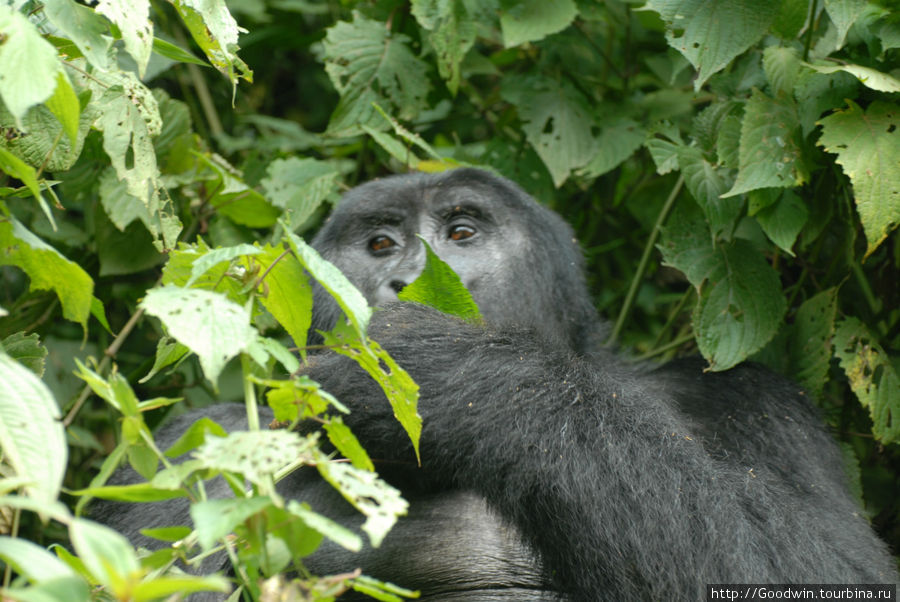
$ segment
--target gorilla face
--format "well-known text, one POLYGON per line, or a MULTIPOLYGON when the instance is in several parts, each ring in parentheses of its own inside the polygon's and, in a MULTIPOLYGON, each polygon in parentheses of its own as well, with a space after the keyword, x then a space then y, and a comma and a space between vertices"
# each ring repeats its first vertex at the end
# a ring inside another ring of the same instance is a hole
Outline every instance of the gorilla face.
MULTIPOLYGON (((347 193, 312 244, 322 255, 342 270, 375 307, 397 300, 397 293, 419 276, 425 264, 425 250, 417 235, 425 239, 438 256, 456 272, 477 303, 486 321, 494 326, 514 326, 534 329, 547 339, 558 340, 578 349, 585 338, 585 328, 597 322, 580 274, 580 254, 568 226, 556 215, 540 206, 516 186, 480 170, 460 169, 440 174, 415 174, 391 177, 367 183, 347 193)), ((335 304, 322 290, 316 290, 316 328, 330 329, 340 314, 335 304)))

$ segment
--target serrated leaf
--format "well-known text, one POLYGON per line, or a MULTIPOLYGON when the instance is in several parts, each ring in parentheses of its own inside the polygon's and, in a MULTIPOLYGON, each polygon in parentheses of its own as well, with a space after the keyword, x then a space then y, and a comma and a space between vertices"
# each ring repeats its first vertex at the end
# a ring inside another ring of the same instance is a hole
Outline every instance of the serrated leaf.
POLYGON ((109 69, 109 58, 108 53, 112 38, 103 36, 108 33, 108 24, 93 10, 72 0, 54 0, 43 5, 43 13, 52 24, 75 45, 91 64, 104 70, 109 69))
POLYGON ((310 158, 301 159, 294 157, 284 159, 277 159, 270 164, 261 183, 268 201, 275 206, 288 210, 291 214, 291 223, 298 227, 304 224, 327 198, 337 192, 339 173, 334 164, 310 158))
POLYGON ((438 257, 433 251, 424 238, 418 236, 425 249, 426 259, 424 268, 417 278, 403 289, 398 295, 398 299, 402 301, 414 302, 433 307, 444 313, 456 316, 471 322, 480 322, 482 318, 479 308, 469 292, 453 269, 438 257))
POLYGON ((69 534, 73 547, 89 572, 98 582, 109 587, 113 595, 122 594, 122 589, 129 586, 131 581, 137 580, 142 572, 133 548, 123 536, 110 528, 82 518, 74 518, 69 527, 69 534))
POLYGON ((831 288, 818 294, 804 302, 799 309, 789 332, 788 357, 787 372, 815 397, 820 397, 828 377, 829 367, 832 355, 832 337, 834 332, 837 307, 837 288, 831 288))
POLYGON ((872 431, 876 439, 886 445, 900 439, 900 378, 889 357, 864 325, 852 316, 839 322, 834 335, 835 354, 838 358, 841 366, 848 378, 852 389, 862 405, 868 409, 873 423, 872 431))
POLYGON ((312 322, 312 289, 300 263, 292 253, 284 254, 284 248, 266 245, 259 256, 254 258, 260 265, 261 275, 265 274, 259 290, 259 300, 291 337, 304 355, 308 332, 312 322))
POLYGON ((850 28, 857 19, 866 9, 869 3, 865 0, 824 0, 825 9, 837 29, 837 38, 835 50, 840 49, 843 45, 846 35, 850 28))
POLYGON ((733 169, 738 169, 740 164, 740 142, 742 122, 741 118, 735 115, 728 115, 722 119, 720 125, 716 142, 716 152, 719 163, 724 166, 733 169))
POLYGON ((803 161, 803 154, 799 138, 799 120, 795 103, 789 97, 772 98, 755 89, 746 105, 742 126, 740 148, 740 168, 734 186, 722 197, 730 197, 760 188, 777 187, 793 187, 808 181, 808 173, 803 161))
POLYGON ((693 313, 693 327, 701 353, 709 361, 711 370, 718 371, 732 367, 763 347, 776 333, 786 309, 786 303, 777 274, 749 242, 740 238, 726 244, 712 244, 708 230, 698 210, 683 205, 670 218, 659 246, 665 263, 682 271, 698 292, 699 299, 693 313))
POLYGON ((147 313, 160 318, 170 335, 193 351, 198 356, 205 375, 214 385, 226 363, 246 348, 256 337, 256 330, 249 324, 249 317, 244 309, 220 294, 200 289, 185 289, 173 286, 149 290, 141 304, 147 313))
POLYGON ((614 118, 600 124, 600 133, 597 139, 597 147, 595 156, 578 172, 592 178, 605 174, 615 168, 632 155, 644 142, 648 133, 636 122, 628 118, 614 118))
POLYGON ((900 223, 900 139, 900 109, 895 105, 879 101, 873 102, 865 111, 851 101, 848 108, 834 113, 821 120, 822 134, 819 143, 829 152, 837 154, 836 162, 841 165, 853 185, 854 199, 866 236, 868 246, 866 256, 870 255, 900 223))
POLYGON ((783 39, 790 40, 794 39, 802 29, 809 15, 809 6, 810 0, 783 0, 777 16, 772 25, 772 30, 783 39))
POLYGON ((236 53, 239 48, 238 37, 240 29, 223 0, 171 0, 195 41, 213 65, 228 77, 235 89, 240 78, 252 83, 252 72, 236 53))
POLYGON ((328 29, 323 44, 326 71, 341 97, 331 117, 327 132, 336 136, 346 136, 360 134, 362 125, 383 128, 383 122, 372 104, 388 107, 402 119, 412 119, 427 107, 427 96, 430 86, 427 76, 428 66, 413 54, 408 46, 410 39, 402 34, 392 34, 382 22, 369 19, 354 11, 352 22, 339 22, 328 29))
POLYGON ((411 0, 411 11, 422 28, 429 32, 428 38, 436 53, 439 73, 446 82, 451 94, 455 95, 458 89, 461 71, 460 66, 465 55, 474 44, 476 36, 476 23, 466 9, 465 3, 461 0, 411 0))
POLYGON ((9 216, 5 220, 0 220, 0 249, 4 249, 0 256, 0 265, 13 265, 23 270, 30 277, 30 290, 53 290, 57 295, 62 306, 63 317, 80 324, 85 329, 90 312, 93 295, 94 282, 81 267, 64 257, 60 253, 30 232, 13 217, 9 216))
POLYGON ((666 25, 666 37, 669 45, 683 54, 699 72, 695 84, 695 90, 699 90, 709 77, 722 69, 736 57, 762 38, 768 30, 778 13, 781 4, 781 0, 730 0, 726 2, 715 0, 649 0, 644 8, 658 12, 666 25))
POLYGON ((793 89, 801 67, 800 57, 794 48, 788 47, 768 46, 763 52, 763 67, 767 78, 776 96, 780 93, 787 95, 793 94, 793 89))
POLYGON ((190 514, 196 529, 200 546, 205 550, 209 550, 222 538, 233 532, 236 527, 248 519, 271 505, 272 501, 267 497, 253 497, 247 498, 214 499, 198 502, 191 505, 190 514))
POLYGON ((57 74, 62 70, 55 47, 43 38, 35 26, 23 15, 15 11, 8 5, 2 5, 0 9, 0 33, 3 37, 3 42, 0 46, 0 80, 3 84, 0 88, 0 96, 20 129, 24 129, 21 120, 28 108, 48 99, 57 87, 57 74))
POLYGON ((754 215, 756 219, 769 239, 790 255, 794 256, 792 248, 799 234, 808 220, 809 213, 802 199, 790 190, 784 190, 778 202, 762 209, 754 215))
POLYGON ((132 56, 138 68, 139 76, 143 78, 152 50, 153 38, 153 26, 149 18, 150 0, 98 0, 95 10, 106 17, 115 24, 121 33, 126 51, 132 56))
POLYGON ((739 199, 721 198, 729 183, 727 175, 706 160, 699 148, 683 146, 678 148, 678 159, 687 187, 705 214, 713 236, 717 238, 724 234, 727 239, 743 209, 743 204, 739 199))
POLYGON ((592 113, 584 96, 567 82, 558 82, 542 76, 510 77, 501 90, 501 96, 516 106, 523 124, 522 128, 529 142, 547 167, 557 187, 562 185, 573 170, 583 166, 595 156, 597 142, 590 131, 593 124, 592 113))
POLYGON ((41 344, 39 336, 35 333, 26 336, 24 332, 18 332, 0 340, 0 352, 4 352, 10 357, 23 365, 40 378, 44 372, 45 361, 48 354, 47 349, 41 344))
POLYGON ((43 503, 55 502, 61 487, 67 460, 67 448, 64 429, 60 421, 59 408, 51 392, 35 374, 4 353, 0 351, 0 449, 5 463, 12 467, 15 474, 30 479, 25 489, 29 496, 43 503))
POLYGON ((399 516, 407 515, 408 504, 399 491, 379 478, 377 474, 345 463, 327 462, 320 462, 316 465, 323 478, 334 486, 349 503, 367 517, 362 529, 368 535, 373 547, 378 547, 399 516))
POLYGON ((363 337, 348 324, 339 322, 332 331, 323 333, 325 344, 334 346, 336 352, 355 360, 380 386, 387 397, 395 416, 410 438, 419 461, 419 444, 422 428, 422 419, 416 410, 419 397, 419 388, 406 371, 400 367, 378 343, 363 337))
POLYGON ((565 29, 574 19, 578 14, 578 9, 574 0, 556 0, 549 2, 542 0, 501 0, 500 22, 504 44, 508 48, 528 42, 534 42, 565 29))
POLYGON ((363 295, 344 275, 340 270, 331 263, 321 257, 318 252, 286 227, 286 239, 295 256, 309 273, 332 295, 347 317, 360 338, 364 337, 372 311, 363 295))

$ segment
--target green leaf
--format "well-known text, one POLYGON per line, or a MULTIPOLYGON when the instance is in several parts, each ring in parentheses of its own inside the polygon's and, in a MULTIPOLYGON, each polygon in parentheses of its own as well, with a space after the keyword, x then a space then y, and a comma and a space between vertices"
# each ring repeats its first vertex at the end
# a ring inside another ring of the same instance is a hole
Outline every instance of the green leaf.
POLYGON ((542 0, 501 0, 500 21, 504 45, 509 48, 528 42, 534 42, 565 29, 574 19, 578 14, 578 9, 574 0, 556 0, 549 2, 542 0))
POLYGON ((600 134, 597 139, 597 153, 578 174, 593 178, 607 173, 618 166, 635 152, 645 141, 647 133, 638 123, 628 118, 613 118, 600 124, 601 128, 600 134))
POLYGON ((824 0, 825 9, 837 29, 837 39, 835 49, 840 49, 843 45, 847 33, 853 24, 863 13, 866 9, 868 4, 867 0, 824 0))
POLYGON ((740 154, 740 169, 733 187, 722 197, 730 197, 760 188, 798 186, 808 180, 808 171, 803 161, 798 114, 795 103, 788 97, 774 99, 755 89, 747 103, 741 131, 740 154))
POLYGON ((829 367, 832 356, 832 337, 834 333, 837 308, 837 288, 831 288, 818 294, 804 302, 799 309, 789 332, 788 357, 787 372, 816 398, 821 397, 824 385, 828 378, 829 367))
POLYGON ((190 513, 196 529, 200 545, 204 550, 208 550, 215 546, 216 542, 233 532, 236 527, 251 517, 265 510, 273 502, 267 497, 253 497, 249 498, 216 499, 198 502, 191 505, 190 513))
POLYGON ((854 317, 848 317, 838 323, 834 337, 835 352, 854 392, 862 405, 868 409, 873 423, 872 431, 876 439, 886 445, 900 439, 900 378, 888 355, 871 334, 864 324, 854 317))
POLYGON ((295 499, 288 502, 286 508, 288 512, 302 520, 306 525, 347 550, 357 552, 362 549, 362 542, 359 536, 340 524, 324 516, 310 510, 308 505, 299 503, 295 499))
POLYGON ((44 503, 54 502, 59 494, 67 460, 67 448, 64 429, 60 421, 60 412, 53 395, 34 373, 4 353, 0 352, 0 445, 5 463, 10 465, 17 475, 28 478, 30 482, 25 488, 28 495, 44 503))
POLYGON ((25 577, 30 581, 37 582, 64 577, 75 576, 71 568, 49 551, 27 540, 4 536, 0 536, 0 558, 12 566, 17 573, 25 577))
POLYGON ((323 44, 326 71, 341 97, 328 125, 328 133, 337 136, 360 135, 362 124, 381 129, 384 123, 372 103, 391 108, 402 119, 412 119, 428 106, 427 97, 430 87, 427 75, 428 66, 413 54, 408 46, 410 39, 402 34, 392 34, 382 22, 371 20, 354 11, 352 22, 339 22, 328 29, 323 44))
POLYGON ((832 65, 834 64, 813 64, 805 63, 805 65, 820 73, 829 74, 841 71, 851 74, 867 87, 881 92, 896 93, 900 92, 900 80, 890 75, 865 66, 850 64, 832 65))
POLYGON ((338 268, 323 258, 311 247, 304 241, 284 226, 287 234, 286 238, 295 256, 309 273, 320 283, 337 302, 360 338, 364 337, 365 333, 372 311, 369 307, 364 296, 344 275, 338 268))
POLYGON ((426 256, 425 267, 418 277, 398 294, 398 298, 403 301, 415 302, 435 308, 444 313, 456 316, 471 322, 481 322, 482 318, 479 308, 469 292, 453 269, 438 257, 433 251, 423 237, 419 237, 425 249, 426 256))
POLYGON ((810 0, 783 0, 778 15, 772 25, 772 30, 778 35, 786 40, 792 40, 799 34, 807 20, 810 12, 809 8, 810 0))
POLYGON ((429 32, 428 39, 436 51, 439 73, 446 82, 451 94, 455 95, 458 89, 461 75, 460 66, 464 57, 474 44, 477 32, 475 20, 468 14, 464 0, 411 0, 411 11, 422 28, 429 32))
POLYGON ((109 30, 108 23, 93 10, 72 0, 54 0, 43 5, 43 13, 52 24, 64 35, 71 40, 92 65, 104 70, 109 69, 109 50, 112 39, 104 36, 109 30))
POLYGON ((206 576, 184 575, 180 576, 159 576, 141 582, 134 587, 133 598, 136 602, 140 602, 163 599, 177 594, 179 598, 196 592, 212 591, 224 593, 230 592, 232 588, 230 581, 224 577, 216 575, 206 576))
MULTIPOLYGON (((79 323, 85 328, 89 317, 93 294, 94 282, 81 267, 65 258, 60 253, 30 232, 13 217, 9 216, 6 221, 0 220, 0 261, 0 265, 13 265, 22 269, 30 278, 30 290, 54 290, 60 301, 64 318, 79 323)), ((0 203, 0 212, 5 209, 0 203)))
POLYGON ((235 89, 240 78, 252 83, 252 72, 244 62, 237 56, 239 27, 227 8, 224 0, 171 0, 173 4, 190 32, 194 40, 214 66, 227 76, 235 89))
POLYGON ((338 188, 337 179, 340 175, 334 164, 310 158, 301 159, 294 157, 284 159, 277 159, 271 163, 267 169, 267 176, 260 182, 268 199, 274 206, 289 210, 291 223, 297 227, 301 226, 308 220, 324 201, 336 193, 338 188))
POLYGON ((0 341, 0 350, 23 365, 40 378, 44 372, 46 358, 48 354, 47 348, 41 345, 39 336, 35 333, 26 336, 23 332, 17 332, 0 341))
POLYGON ((897 158, 900 144, 900 108, 896 105, 878 101, 874 102, 864 111, 852 101, 848 101, 848 108, 834 113, 821 120, 822 134, 819 142, 828 152, 837 154, 836 162, 841 165, 853 185, 854 199, 867 239, 866 258, 885 240, 887 236, 900 222, 900 163, 897 158))
POLYGON ((727 66, 732 60, 762 38, 778 14, 781 0, 649 0, 644 8, 658 12, 666 25, 666 37, 670 46, 682 53, 699 72, 694 84, 695 90, 699 90, 710 76, 727 66))
POLYGON ((121 34, 125 49, 133 58, 138 68, 139 77, 143 78, 152 49, 153 37, 153 26, 149 19, 150 0, 98 0, 96 11, 105 16, 117 27, 121 34))
POLYGON ((196 57, 190 52, 165 40, 158 38, 154 38, 153 43, 153 51, 161 56, 180 63, 193 64, 206 67, 210 66, 208 63, 196 57))
POLYGON ((256 330, 250 325, 248 313, 241 307, 220 294, 200 289, 183 289, 172 285, 149 290, 141 304, 148 314, 156 316, 162 321, 170 335, 197 354, 206 377, 214 384, 227 361, 239 354, 256 338, 256 330))
POLYGON ((202 255, 193 262, 191 268, 191 276, 183 287, 188 288, 202 276, 215 266, 221 263, 229 263, 238 257, 261 254, 262 250, 250 244, 240 244, 233 246, 215 249, 207 252, 202 255))
POLYGON ((6 107, 11 113, 19 128, 24 129, 21 120, 28 108, 48 99, 57 87, 57 74, 62 70, 55 47, 43 38, 35 26, 27 20, 25 16, 15 11, 8 5, 2 5, 0 9, 0 32, 3 38, 0 50, 0 96, 6 107))
POLYGON ((305 375, 300 375, 286 381, 267 380, 262 383, 272 388, 266 392, 267 402, 272 409, 276 420, 283 422, 293 422, 323 413, 329 405, 344 413, 350 413, 347 408, 327 392, 321 389, 320 385, 305 375))
POLYGON ((729 182, 727 174, 706 160, 699 148, 683 146, 678 149, 679 165, 685 178, 685 183, 694 198, 705 214, 713 236, 717 238, 724 234, 729 239, 738 217, 742 214, 743 204, 740 199, 720 198, 727 188, 729 182))
POLYGON ((266 245, 254 260, 259 262, 260 275, 265 274, 258 292, 261 303, 287 332, 304 355, 308 331, 312 322, 312 289, 300 263, 294 254, 284 254, 284 248, 266 245))
POLYGON ((306 454, 314 447, 315 439, 301 436, 298 432, 280 429, 272 430, 233 432, 224 437, 208 437, 194 455, 203 467, 219 471, 237 473, 254 484, 264 484, 280 470, 306 454))
POLYGON ((148 374, 139 380, 139 383, 145 383, 158 373, 162 369, 177 362, 189 352, 189 349, 180 343, 174 342, 169 337, 163 337, 158 342, 154 365, 148 374))
POLYGON ((350 460, 353 466, 363 470, 374 471, 375 467, 365 450, 360 444, 358 440, 349 428, 345 425, 340 417, 332 417, 324 426, 329 439, 338 451, 345 457, 350 460))
POLYGON ((584 166, 594 157, 598 144, 592 134, 593 118, 588 102, 580 92, 567 82, 558 82, 544 76, 530 76, 518 77, 509 76, 501 90, 501 96, 516 106, 523 124, 522 128, 528 140, 549 170, 557 188, 564 183, 574 169, 584 166))
POLYGON ((794 86, 800 71, 801 65, 800 57, 794 48, 788 47, 768 46, 763 53, 763 66, 768 80, 776 97, 780 94, 793 95, 794 86))
POLYGON ((746 240, 736 239, 727 244, 713 244, 703 218, 696 209, 682 205, 670 218, 659 246, 666 264, 681 270, 698 292, 699 299, 693 313, 693 326, 700 350, 714 371, 725 370, 739 363, 764 346, 777 332, 786 309, 786 303, 777 274, 753 246, 746 240))
POLYGON ((323 477, 336 488, 349 503, 367 517, 361 529, 368 534, 373 547, 378 547, 399 516, 407 515, 408 503, 402 497, 399 491, 379 478, 377 474, 345 463, 329 462, 319 462, 316 466, 323 477))
MULTIPOLYGON (((0 170, 9 175, 22 181, 37 201, 44 205, 35 169, 23 161, 19 157, 0 147, 0 170)), ((53 216, 48 209, 47 214, 48 220, 55 226, 53 216)))
POLYGON ((409 436, 419 461, 419 444, 422 428, 422 418, 417 414, 418 386, 412 379, 380 345, 370 339, 361 339, 359 333, 346 323, 338 323, 332 331, 323 333, 325 344, 334 346, 336 352, 353 359, 377 381, 387 397, 396 417, 409 436))
POLYGON ((131 584, 127 583, 140 577, 141 571, 135 552, 124 536, 105 526, 82 518, 75 518, 70 525, 69 534, 73 547, 89 572, 98 582, 109 587, 114 595, 122 593, 131 584))
POLYGON ((160 501, 182 497, 186 497, 187 493, 182 489, 161 488, 150 483, 137 483, 129 485, 110 485, 98 487, 91 487, 70 492, 74 495, 88 496, 98 498, 123 502, 140 503, 160 501))
POLYGON ((58 119, 69 139, 73 147, 78 143, 80 105, 79 101, 68 79, 63 72, 58 72, 57 77, 57 85, 53 95, 45 103, 47 107, 58 119))
POLYGON ((218 213, 227 217, 236 223, 253 228, 264 228, 272 226, 281 214, 279 210, 271 205, 261 194, 243 182, 237 171, 222 158, 216 155, 198 155, 199 159, 216 173, 219 179, 210 184, 211 188, 217 192, 210 198, 210 203, 217 209, 218 213))
POLYGON ((217 423, 207 417, 203 417, 192 423, 190 427, 165 451, 165 455, 170 458, 175 458, 195 449, 202 445, 210 435, 222 438, 227 435, 226 431, 217 423))
POLYGON ((809 213, 802 199, 790 190, 785 190, 780 193, 778 202, 754 212, 752 198, 757 191, 750 192, 751 204, 750 214, 754 216, 770 240, 790 255, 794 257, 793 246, 808 219, 809 213))

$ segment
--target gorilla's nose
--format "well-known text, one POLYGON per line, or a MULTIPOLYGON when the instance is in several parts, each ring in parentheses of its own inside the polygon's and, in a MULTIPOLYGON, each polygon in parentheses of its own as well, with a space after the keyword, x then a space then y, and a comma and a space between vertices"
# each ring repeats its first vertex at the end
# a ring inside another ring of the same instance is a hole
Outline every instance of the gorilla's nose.
POLYGON ((407 285, 409 283, 403 280, 395 279, 389 282, 390 288, 398 295, 407 285))

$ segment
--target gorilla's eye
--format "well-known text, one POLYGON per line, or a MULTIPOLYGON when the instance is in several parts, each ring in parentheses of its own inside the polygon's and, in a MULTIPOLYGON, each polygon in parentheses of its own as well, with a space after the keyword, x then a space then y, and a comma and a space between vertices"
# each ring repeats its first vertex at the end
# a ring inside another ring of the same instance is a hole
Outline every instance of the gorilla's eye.
POLYGON ((448 234, 449 238, 454 241, 459 241, 470 238, 476 234, 476 230, 468 225, 456 225, 450 227, 448 234))
POLYGON ((396 246, 396 242, 388 236, 383 235, 379 235, 371 238, 368 244, 370 251, 375 252, 379 252, 384 251, 392 247, 396 246))

